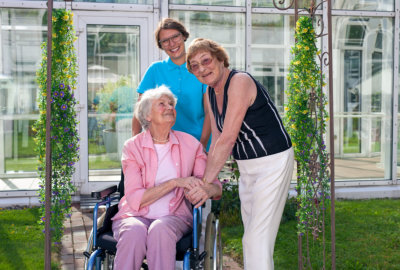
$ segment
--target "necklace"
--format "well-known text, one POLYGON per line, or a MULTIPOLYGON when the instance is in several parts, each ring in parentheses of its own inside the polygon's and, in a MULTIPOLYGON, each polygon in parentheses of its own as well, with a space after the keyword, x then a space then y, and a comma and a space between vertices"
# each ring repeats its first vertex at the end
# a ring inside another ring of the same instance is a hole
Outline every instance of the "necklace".
POLYGON ((152 136, 153 141, 161 143, 165 143, 169 141, 169 138, 168 138, 165 140, 160 140, 156 139, 153 137, 152 136))

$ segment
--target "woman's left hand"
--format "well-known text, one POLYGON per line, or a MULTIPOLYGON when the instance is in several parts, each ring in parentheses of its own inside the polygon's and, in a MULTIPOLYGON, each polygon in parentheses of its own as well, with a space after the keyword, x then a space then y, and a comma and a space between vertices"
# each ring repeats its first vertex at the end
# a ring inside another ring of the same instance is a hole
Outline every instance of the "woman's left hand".
POLYGON ((200 179, 197 178, 193 176, 188 177, 180 178, 175 179, 177 187, 185 188, 185 190, 190 190, 198 186, 200 186, 204 184, 204 182, 200 179))

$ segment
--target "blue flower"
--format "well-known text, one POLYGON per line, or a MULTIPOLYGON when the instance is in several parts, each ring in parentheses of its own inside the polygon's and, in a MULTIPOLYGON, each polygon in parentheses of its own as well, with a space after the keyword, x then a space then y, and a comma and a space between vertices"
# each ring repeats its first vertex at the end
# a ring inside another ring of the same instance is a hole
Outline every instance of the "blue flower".
POLYGON ((57 91, 56 91, 53 93, 54 97, 58 97, 59 96, 59 92, 57 91))
POLYGON ((64 104, 60 107, 62 108, 60 109, 65 111, 67 109, 67 105, 65 104, 64 104))
POLYGON ((60 89, 64 89, 65 87, 66 86, 62 83, 60 83, 59 86, 60 89))
POLYGON ((61 90, 59 94, 62 99, 65 95, 66 94, 62 91, 61 90))
POLYGON ((68 145, 68 148, 72 148, 74 145, 75 144, 71 143, 68 145))
POLYGON ((68 132, 69 130, 68 126, 67 128, 66 126, 64 129, 64 132, 68 132))

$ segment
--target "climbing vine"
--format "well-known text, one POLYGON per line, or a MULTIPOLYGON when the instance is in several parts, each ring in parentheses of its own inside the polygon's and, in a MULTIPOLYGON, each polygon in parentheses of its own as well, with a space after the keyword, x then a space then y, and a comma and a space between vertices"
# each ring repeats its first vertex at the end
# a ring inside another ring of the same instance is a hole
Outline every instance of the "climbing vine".
POLYGON ((76 87, 77 70, 76 55, 74 44, 76 37, 73 28, 73 15, 70 11, 64 10, 54 10, 52 20, 53 27, 52 36, 51 91, 49 94, 46 89, 47 75, 47 42, 42 43, 42 60, 39 68, 37 72, 37 81, 40 93, 38 99, 40 115, 33 128, 36 133, 36 150, 39 160, 38 172, 40 180, 39 192, 41 207, 41 218, 39 223, 44 225, 45 217, 45 180, 46 174, 45 170, 46 166, 46 132, 51 132, 51 159, 52 167, 51 184, 52 188, 51 209, 51 221, 52 241, 55 243, 60 243, 63 232, 63 222, 66 216, 70 215, 71 207, 71 194, 76 190, 71 180, 75 169, 74 164, 78 161, 79 143, 75 105, 77 104, 74 94, 76 87), (51 131, 46 131, 46 96, 51 94, 51 131))
POLYGON ((290 64, 288 77, 287 102, 285 109, 284 121, 293 142, 293 146, 297 163, 297 197, 298 209, 296 214, 298 218, 298 232, 301 236, 310 232, 316 239, 324 226, 324 220, 325 208, 329 199, 329 184, 330 178, 328 169, 329 161, 325 140, 326 124, 329 119, 326 109, 327 101, 322 88, 325 86, 319 65, 317 63, 318 58, 322 64, 322 56, 316 45, 316 36, 313 25, 313 18, 302 15, 296 23, 295 34, 296 43, 291 50, 293 57, 290 64))

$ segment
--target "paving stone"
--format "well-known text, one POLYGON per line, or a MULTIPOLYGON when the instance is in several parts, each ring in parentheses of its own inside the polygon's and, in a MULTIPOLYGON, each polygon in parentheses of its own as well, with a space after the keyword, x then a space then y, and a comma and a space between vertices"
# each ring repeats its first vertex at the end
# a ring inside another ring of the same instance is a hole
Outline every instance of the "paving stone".
POLYGON ((64 234, 62 237, 62 243, 64 241, 69 242, 67 241, 72 241, 72 237, 71 234, 64 234))
POLYGON ((81 217, 77 218, 75 218, 71 220, 71 226, 72 228, 75 227, 83 226, 83 221, 81 217))
POLYGON ((87 242, 86 234, 76 234, 78 235, 73 234, 73 242, 76 243, 83 242, 87 242))
POLYGON ((63 270, 75 270, 75 266, 74 263, 70 263, 72 264, 63 264, 61 268, 63 270))
POLYGON ((80 227, 72 228, 72 235, 73 237, 78 236, 85 236, 86 234, 86 233, 83 227, 82 226, 78 226, 80 227))
POLYGON ((62 254, 61 257, 61 263, 64 264, 73 264, 74 262, 74 256, 71 254, 62 254))
POLYGON ((71 220, 72 220, 76 218, 81 218, 82 217, 82 213, 78 211, 73 211, 71 214, 71 218, 70 216, 71 220))
POLYGON ((87 242, 77 242, 79 243, 74 242, 74 252, 78 251, 79 252, 84 252, 82 251, 86 250, 87 244, 87 242))
POLYGON ((83 258, 81 259, 75 259, 75 269, 83 269, 84 267, 84 260, 83 258))
POLYGON ((74 256, 75 260, 79 259, 83 259, 86 257, 83 255, 83 251, 86 251, 84 250, 81 252, 76 252, 74 256))
POLYGON ((62 241, 62 246, 66 248, 73 248, 73 244, 72 241, 62 241))
POLYGON ((71 247, 65 247, 63 244, 63 247, 61 249, 61 254, 66 255, 74 255, 74 251, 71 244, 71 247))
POLYGON ((71 226, 69 223, 68 226, 64 226, 64 233, 62 234, 67 235, 71 234, 71 226))

